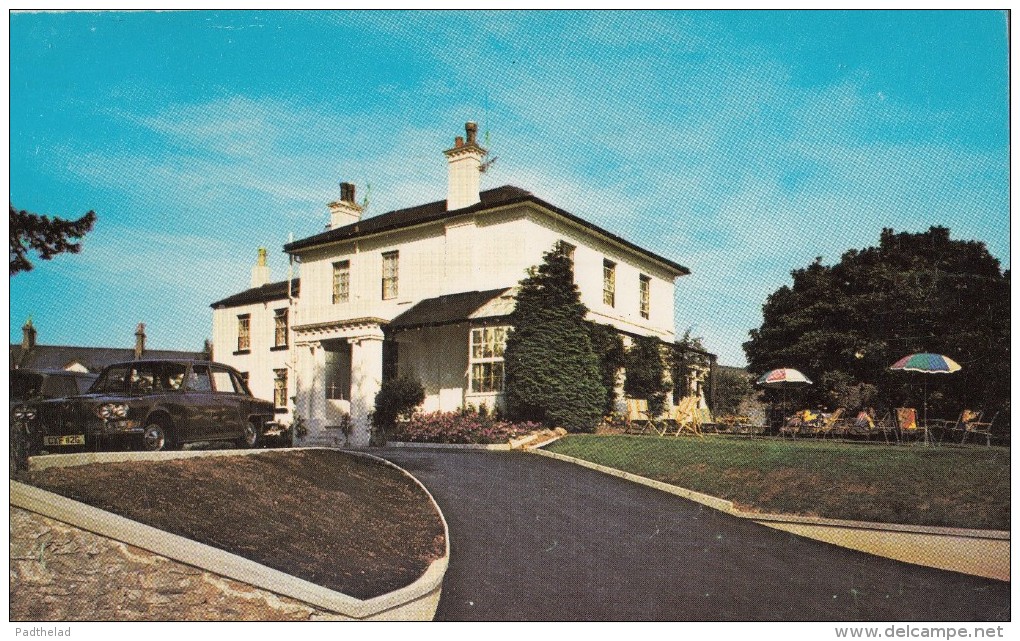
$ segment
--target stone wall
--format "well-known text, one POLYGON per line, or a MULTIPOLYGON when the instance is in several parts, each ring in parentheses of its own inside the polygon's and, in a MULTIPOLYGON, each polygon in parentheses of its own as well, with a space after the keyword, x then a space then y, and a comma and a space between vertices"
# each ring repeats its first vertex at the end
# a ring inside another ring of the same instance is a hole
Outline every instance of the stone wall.
POLYGON ((95 621, 128 621, 306 620, 333 617, 301 602, 183 564, 135 547, 14 507, 10 507, 10 620, 95 621))

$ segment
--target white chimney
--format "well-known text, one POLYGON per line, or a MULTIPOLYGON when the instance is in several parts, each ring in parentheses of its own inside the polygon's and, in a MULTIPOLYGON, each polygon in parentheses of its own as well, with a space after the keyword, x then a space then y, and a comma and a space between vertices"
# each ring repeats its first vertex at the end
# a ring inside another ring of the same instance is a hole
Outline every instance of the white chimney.
POLYGON ((267 262, 267 249, 261 246, 258 250, 258 255, 256 267, 252 267, 251 288, 260 287, 270 282, 270 271, 267 262))
POLYGON ((451 211, 464 208, 479 203, 480 182, 482 161, 487 152, 477 144, 477 124, 469 121, 465 126, 467 140, 459 136, 455 138, 455 147, 444 152, 448 160, 448 187, 447 210, 451 211))
POLYGON ((355 223, 360 221, 363 210, 364 209, 355 202, 355 185, 344 181, 341 185, 341 196, 340 200, 329 203, 330 214, 330 221, 329 228, 333 229, 355 223))

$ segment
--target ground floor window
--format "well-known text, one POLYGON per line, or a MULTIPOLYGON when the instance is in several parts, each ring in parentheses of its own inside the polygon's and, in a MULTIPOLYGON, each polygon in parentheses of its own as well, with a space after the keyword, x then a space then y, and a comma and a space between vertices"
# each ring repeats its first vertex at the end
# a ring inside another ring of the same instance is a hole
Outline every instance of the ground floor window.
POLYGON ((504 371, 504 352, 508 327, 483 327, 471 329, 470 360, 470 389, 472 393, 498 393, 503 391, 504 371))
POLYGON ((287 368, 281 369, 274 369, 274 403, 276 408, 287 408, 287 368))

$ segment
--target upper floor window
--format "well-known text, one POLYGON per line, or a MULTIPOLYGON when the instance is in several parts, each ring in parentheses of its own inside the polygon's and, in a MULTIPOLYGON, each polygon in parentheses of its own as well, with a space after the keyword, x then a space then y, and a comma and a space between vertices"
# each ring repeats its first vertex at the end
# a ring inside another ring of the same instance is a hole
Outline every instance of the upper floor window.
POLYGON ((641 317, 648 319, 650 315, 650 295, 651 277, 644 275, 640 275, 639 286, 640 313, 641 317))
POLYGON ((382 254, 382 296, 383 300, 396 298, 398 294, 398 267, 399 251, 390 251, 382 254))
POLYGON ((350 260, 343 260, 333 264, 332 291, 332 304, 345 303, 349 301, 350 285, 350 260))
POLYGON ((504 371, 504 355, 507 327, 484 327, 471 329, 470 374, 470 390, 474 393, 498 393, 503 391, 504 371))
POLYGON ((251 318, 250 314, 238 315, 237 351, 248 351, 251 347, 250 338, 251 340, 251 318))
POLYGON ((274 343, 275 347, 283 347, 287 346, 288 340, 288 309, 284 308, 275 311, 274 324, 275 322, 275 338, 274 343))
POLYGON ((603 265, 603 303, 611 307, 615 307, 615 282, 616 264, 608 260, 604 260, 603 265))

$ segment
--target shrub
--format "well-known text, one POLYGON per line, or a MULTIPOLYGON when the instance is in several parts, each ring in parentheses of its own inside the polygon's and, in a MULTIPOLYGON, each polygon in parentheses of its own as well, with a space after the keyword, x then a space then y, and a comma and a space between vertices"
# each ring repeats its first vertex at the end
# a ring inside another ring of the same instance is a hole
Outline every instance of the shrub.
POLYGON ((425 394, 422 384, 416 379, 406 376, 400 376, 383 382, 380 389, 375 398, 375 410, 372 416, 372 425, 381 430, 392 429, 398 418, 406 418, 419 406, 424 402, 425 394))
POLYGON ((511 439, 542 428, 540 424, 531 422, 515 423, 498 420, 490 415, 485 415, 466 409, 452 412, 437 412, 412 415, 408 421, 401 424, 397 427, 394 439, 411 442, 468 444, 483 444, 504 443, 511 439))

